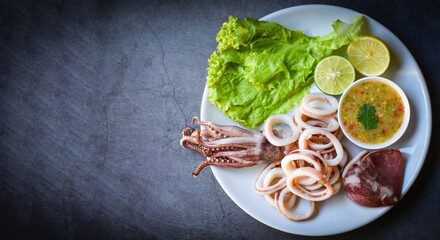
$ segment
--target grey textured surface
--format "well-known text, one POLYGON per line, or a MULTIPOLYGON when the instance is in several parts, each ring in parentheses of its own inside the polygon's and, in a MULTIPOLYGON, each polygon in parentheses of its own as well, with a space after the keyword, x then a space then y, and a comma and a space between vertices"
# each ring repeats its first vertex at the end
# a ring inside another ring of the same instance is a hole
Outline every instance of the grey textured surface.
POLYGON ((431 147, 421 174, 412 188, 398 206, 376 221, 358 230, 326 238, 333 239, 434 239, 439 236, 440 208, 438 202, 440 195, 440 183, 438 110, 440 85, 439 73, 440 7, 437 1, 252 1, 226 1, 89 1, 77 2, 51 1, 43 3, 28 1, 1 1, 0 6, 0 65, 0 238, 66 238, 70 239, 125 238, 196 239, 214 238, 269 239, 304 239, 308 237, 287 234, 268 227, 249 216, 233 203, 216 181, 209 169, 204 170, 198 180, 189 175, 202 159, 200 155, 180 147, 181 130, 188 124, 193 116, 198 116, 206 77, 207 60, 217 45, 215 37, 221 25, 229 16, 258 18, 283 8, 310 3, 321 3, 337 5, 353 9, 378 20, 398 36, 414 55, 424 74, 430 91, 434 117, 434 126, 431 147))

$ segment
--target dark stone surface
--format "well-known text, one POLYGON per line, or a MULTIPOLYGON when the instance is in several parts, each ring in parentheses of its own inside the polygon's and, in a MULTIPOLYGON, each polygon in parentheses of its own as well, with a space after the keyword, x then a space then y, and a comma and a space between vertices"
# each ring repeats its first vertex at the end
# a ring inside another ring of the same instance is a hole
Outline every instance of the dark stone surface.
POLYGON ((205 170, 200 178, 194 180, 190 174, 202 158, 194 152, 182 149, 179 145, 182 130, 199 111, 206 77, 207 60, 216 47, 215 37, 221 25, 230 16, 259 18, 282 8, 311 3, 333 4, 353 9, 378 20, 398 36, 414 55, 424 74, 430 91, 433 108, 433 133, 431 145, 425 164, 413 187, 398 205, 382 217, 362 228, 326 239, 434 239, 440 235, 440 173, 438 113, 440 84, 438 68, 440 64, 440 4, 435 1, 253 1, 226 1, 51 1, 42 3, 35 1, 0 1, 0 239, 28 238, 33 239, 61 238, 65 239, 136 238, 183 239, 228 238, 259 239, 304 239, 309 238, 284 233, 271 228, 252 218, 235 205, 218 184, 210 170, 205 170))

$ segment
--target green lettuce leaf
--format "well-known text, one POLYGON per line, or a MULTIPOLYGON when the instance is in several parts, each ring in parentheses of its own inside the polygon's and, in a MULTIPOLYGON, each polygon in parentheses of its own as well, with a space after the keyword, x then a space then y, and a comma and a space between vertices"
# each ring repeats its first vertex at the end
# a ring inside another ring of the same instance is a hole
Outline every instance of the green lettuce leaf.
POLYGON ((338 20, 332 24, 334 31, 323 37, 308 37, 300 31, 291 31, 276 23, 265 22, 249 18, 242 20, 230 17, 228 22, 224 23, 216 38, 218 42, 217 51, 212 54, 209 63, 207 82, 209 89, 208 99, 221 110, 224 114, 245 127, 254 128, 263 122, 271 115, 286 113, 299 104, 302 98, 309 93, 310 86, 313 82, 313 72, 316 65, 322 58, 331 55, 333 51, 359 38, 360 29, 363 22, 363 17, 359 15, 354 18, 353 24, 344 23, 338 20))

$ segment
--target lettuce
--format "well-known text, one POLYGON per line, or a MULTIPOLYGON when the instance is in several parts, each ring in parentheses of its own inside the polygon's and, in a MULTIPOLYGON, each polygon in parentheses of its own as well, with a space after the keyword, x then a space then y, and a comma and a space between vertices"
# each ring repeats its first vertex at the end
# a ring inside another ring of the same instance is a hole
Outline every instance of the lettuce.
POLYGON ((334 31, 323 37, 308 37, 300 31, 292 31, 276 23, 272 23, 249 18, 242 20, 230 16, 228 22, 224 23, 216 38, 218 43, 217 51, 210 56, 207 80, 209 91, 208 99, 215 105, 228 117, 248 128, 254 128, 263 122, 271 115, 286 113, 299 104, 302 98, 309 93, 310 86, 313 82, 313 72, 316 65, 321 59, 330 55, 337 49, 358 39, 363 21, 362 15, 356 15, 351 25, 337 20, 332 25, 334 31))

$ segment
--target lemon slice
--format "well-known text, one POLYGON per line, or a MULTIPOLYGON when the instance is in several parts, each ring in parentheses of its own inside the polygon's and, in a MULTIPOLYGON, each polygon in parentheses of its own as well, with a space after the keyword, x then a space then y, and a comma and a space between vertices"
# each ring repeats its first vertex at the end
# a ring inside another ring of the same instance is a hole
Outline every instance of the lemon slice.
POLYGON ((385 43, 377 37, 367 36, 363 36, 356 41, 350 44, 347 49, 347 54, 348 58, 358 72, 366 76, 378 76, 384 73, 388 67, 390 62, 390 55, 389 50, 385 43))
POLYGON ((345 58, 338 56, 331 56, 326 58, 325 58, 318 63, 315 69, 314 77, 316 86, 323 92, 329 95, 340 95, 354 82, 355 78, 355 70, 352 64, 345 58))

